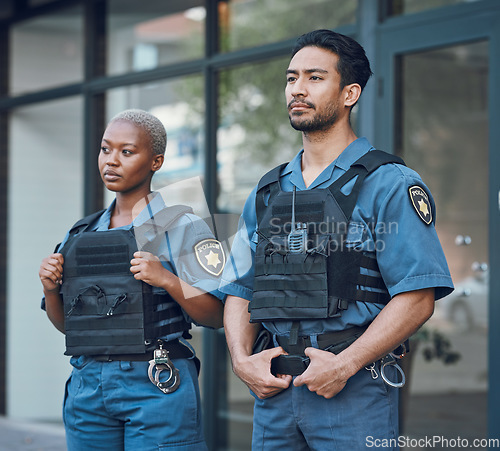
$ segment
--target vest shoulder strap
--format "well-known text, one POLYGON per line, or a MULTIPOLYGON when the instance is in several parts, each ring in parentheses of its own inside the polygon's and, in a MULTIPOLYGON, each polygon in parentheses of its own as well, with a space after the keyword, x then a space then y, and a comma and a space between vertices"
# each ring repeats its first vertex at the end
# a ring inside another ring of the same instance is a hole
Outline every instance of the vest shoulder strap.
POLYGON ((257 187, 256 194, 256 199, 255 203, 256 209, 257 223, 259 223, 264 213, 266 206, 266 198, 269 193, 269 199, 277 194, 281 190, 279 180, 281 173, 288 163, 284 163, 274 168, 268 172, 261 178, 257 187), (268 187, 268 189, 264 188, 268 187))
POLYGON ((91 214, 81 219, 74 224, 70 230, 69 234, 73 234, 77 232, 86 230, 93 223, 105 212, 105 209, 98 211, 91 214))
POLYGON ((381 150, 375 150, 368 152, 357 160, 352 166, 361 166, 365 168, 369 174, 381 166, 385 164, 391 163, 395 163, 405 165, 404 160, 397 156, 386 152, 381 150))
POLYGON ((260 180, 258 184, 257 191, 258 192, 259 191, 266 186, 271 184, 275 182, 278 182, 282 171, 288 164, 289 163, 284 163, 274 168, 265 174, 260 180))
POLYGON ((380 150, 374 150, 367 153, 354 162, 348 170, 340 177, 331 184, 329 188, 332 194, 343 211, 348 221, 349 221, 357 201, 363 182, 367 175, 373 172, 381 166, 386 164, 393 163, 405 165, 404 161, 399 157, 380 150), (356 177, 354 185, 350 193, 347 195, 341 192, 342 187, 356 177))

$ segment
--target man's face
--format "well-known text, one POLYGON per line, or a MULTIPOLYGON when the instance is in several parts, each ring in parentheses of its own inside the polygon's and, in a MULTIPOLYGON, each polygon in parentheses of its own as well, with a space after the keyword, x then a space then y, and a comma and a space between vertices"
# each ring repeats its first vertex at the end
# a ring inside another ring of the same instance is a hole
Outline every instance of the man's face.
POLYGON ((287 83, 285 92, 290 122, 293 128, 300 131, 307 132, 322 131, 331 128, 337 121, 340 114, 344 113, 344 106, 341 100, 342 91, 340 87, 341 78, 336 68, 338 59, 337 55, 325 49, 310 46, 305 47, 295 54, 290 62, 287 72, 287 83))

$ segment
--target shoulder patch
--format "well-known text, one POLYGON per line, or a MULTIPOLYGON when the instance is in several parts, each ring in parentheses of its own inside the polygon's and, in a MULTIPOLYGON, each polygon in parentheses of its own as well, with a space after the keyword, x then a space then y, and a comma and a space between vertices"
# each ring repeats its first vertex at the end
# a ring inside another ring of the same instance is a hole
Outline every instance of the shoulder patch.
POLYGON ((421 220, 428 225, 432 222, 433 217, 432 215, 431 206, 428 195, 422 187, 417 185, 409 187, 409 196, 412 204, 421 220))
POLYGON ((219 276, 223 271, 225 264, 225 256, 223 248, 220 242, 214 239, 206 239, 197 243, 194 248, 197 260, 201 267, 207 272, 215 276, 219 276))

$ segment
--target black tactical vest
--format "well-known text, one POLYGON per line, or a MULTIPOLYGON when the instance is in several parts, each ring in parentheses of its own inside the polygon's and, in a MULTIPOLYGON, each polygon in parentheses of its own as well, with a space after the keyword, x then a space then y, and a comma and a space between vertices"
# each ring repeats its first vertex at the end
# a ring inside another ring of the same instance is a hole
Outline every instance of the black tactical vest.
POLYGON ((185 320, 180 307, 166 291, 158 292, 149 285, 134 278, 130 270, 130 262, 138 248, 155 254, 158 242, 176 219, 193 210, 184 206, 173 206, 164 209, 152 219, 134 230, 87 231, 95 220, 101 215, 102 211, 89 216, 76 223, 70 231, 68 240, 60 251, 64 257, 63 283, 61 289, 64 304, 66 347, 65 355, 130 354, 143 354, 150 348, 155 339, 174 333, 187 331, 191 326, 185 320))
POLYGON ((273 169, 260 180, 256 194, 257 232, 259 236, 255 256, 255 272, 253 298, 249 305, 252 322, 284 320, 321 319, 338 316, 342 310, 347 309, 348 302, 359 301, 386 304, 391 298, 381 277, 362 274, 362 268, 379 272, 376 259, 348 246, 346 242, 351 216, 365 177, 383 164, 392 163, 404 164, 403 159, 375 149, 354 162, 348 171, 326 188, 287 192, 283 191, 280 186, 279 177, 286 164, 273 169), (354 186, 348 195, 342 193, 341 189, 354 178, 354 186))

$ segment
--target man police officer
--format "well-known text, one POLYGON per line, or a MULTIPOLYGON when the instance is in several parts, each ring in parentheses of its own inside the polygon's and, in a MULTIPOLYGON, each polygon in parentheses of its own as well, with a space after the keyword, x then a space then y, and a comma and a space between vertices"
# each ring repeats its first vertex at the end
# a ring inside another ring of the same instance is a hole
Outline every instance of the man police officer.
MULTIPOLYGON (((302 132, 303 150, 289 163, 276 168, 264 176, 248 198, 243 211, 239 230, 232 247, 231 264, 226 265, 221 290, 228 295, 225 305, 224 324, 234 372, 251 390, 255 398, 253 438, 253 449, 365 449, 367 436, 393 439, 398 436, 398 389, 385 383, 380 375, 388 355, 418 329, 433 313, 434 301, 450 293, 453 286, 445 258, 434 227, 435 209, 432 197, 418 174, 405 166, 402 160, 373 148, 366 138, 357 138, 350 124, 350 114, 371 74, 369 62, 362 47, 353 39, 328 30, 317 30, 299 37, 288 68, 285 93, 291 127, 302 132), (266 333, 271 344, 252 350, 257 339, 261 342, 266 333)), ((388 378, 394 381, 397 376, 394 371, 388 378)), ((383 368, 390 372, 395 366, 383 368)))

